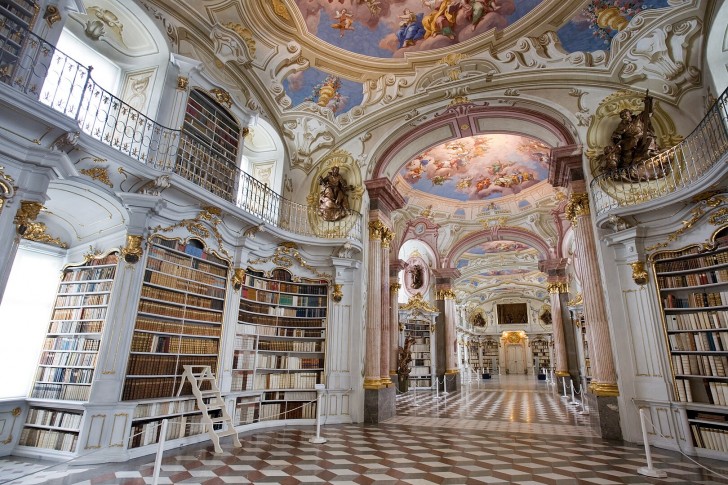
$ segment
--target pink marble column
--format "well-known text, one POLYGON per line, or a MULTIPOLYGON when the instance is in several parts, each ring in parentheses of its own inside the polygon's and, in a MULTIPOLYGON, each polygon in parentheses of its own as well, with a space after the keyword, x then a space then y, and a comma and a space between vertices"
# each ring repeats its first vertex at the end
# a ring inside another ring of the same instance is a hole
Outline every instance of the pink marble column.
POLYGON ((455 297, 454 293, 451 289, 443 291, 445 315, 445 333, 444 337, 445 341, 445 374, 457 374, 458 370, 456 352, 456 343, 457 339, 456 328, 456 320, 455 297))
POLYGON ((561 293, 567 292, 566 283, 557 281, 548 284, 548 289, 550 294, 552 323, 555 360, 554 364, 555 368, 555 375, 559 377, 569 377, 567 355, 561 303, 561 293))
POLYGON ((390 332, 390 301, 389 278, 390 255, 389 254, 390 244, 394 235, 392 231, 387 227, 383 227, 381 231, 381 259, 380 276, 381 280, 380 297, 380 312, 381 316, 380 343, 380 377, 382 386, 390 386, 392 383, 390 376, 391 337, 390 332))
POLYGON ((390 368, 389 370, 390 378, 397 375, 399 336, 399 310, 398 293, 401 286, 394 278, 390 283, 390 368))
POLYGON ((364 385, 364 389, 381 389, 380 357, 381 337, 381 288, 382 276, 381 272, 382 244, 381 234, 384 227, 380 220, 369 222, 369 239, 368 248, 369 256, 367 289, 368 289, 366 330, 366 351, 364 385))
MULTIPOLYGON (((565 210, 567 218, 571 221, 574 232, 575 250, 575 263, 581 276, 585 319, 591 332, 591 347, 590 352, 594 378, 589 388, 596 396, 618 396, 617 377, 611 344, 610 335, 599 268, 596 256, 596 245, 590 213, 588 195, 584 192, 577 192, 572 182, 572 192, 565 210)), ((582 191, 586 188, 578 186, 582 191)))

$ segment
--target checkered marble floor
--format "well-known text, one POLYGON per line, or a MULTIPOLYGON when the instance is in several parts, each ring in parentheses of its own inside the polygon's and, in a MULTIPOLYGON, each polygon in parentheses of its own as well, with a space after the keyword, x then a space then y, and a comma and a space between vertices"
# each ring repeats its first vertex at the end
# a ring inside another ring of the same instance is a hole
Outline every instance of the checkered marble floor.
MULTIPOLYGON (((321 434, 329 440, 325 444, 315 445, 308 443, 314 429, 290 427, 240 434, 242 448, 234 448, 226 440, 223 454, 215 455, 208 442, 167 451, 162 466, 160 484, 305 483, 336 484, 545 484, 726 484, 727 480, 702 469, 677 453, 653 448, 655 467, 667 472, 669 478, 657 480, 637 475, 636 469, 646 464, 642 447, 622 442, 609 442, 593 436, 584 419, 545 383, 533 383, 520 376, 467 385, 460 391, 439 399, 418 390, 417 403, 412 392, 398 397, 398 416, 378 425, 346 425, 324 426, 321 434)), ((154 456, 149 456, 118 464, 77 467, 11 457, 0 459, 0 483, 19 484, 140 485, 152 483, 154 456)), ((701 459, 701 463, 728 476, 728 463, 701 459)))

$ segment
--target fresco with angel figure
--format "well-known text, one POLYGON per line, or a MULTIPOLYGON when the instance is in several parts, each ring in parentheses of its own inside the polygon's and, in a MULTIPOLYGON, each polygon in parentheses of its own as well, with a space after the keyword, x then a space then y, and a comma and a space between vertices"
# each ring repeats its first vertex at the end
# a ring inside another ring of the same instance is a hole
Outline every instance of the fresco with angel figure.
POLYGON ((400 174, 414 189, 440 196, 463 201, 488 199, 515 194, 546 179, 548 175, 548 156, 550 147, 538 140, 518 135, 504 134, 488 134, 453 140, 431 148, 413 158, 400 170, 400 174))

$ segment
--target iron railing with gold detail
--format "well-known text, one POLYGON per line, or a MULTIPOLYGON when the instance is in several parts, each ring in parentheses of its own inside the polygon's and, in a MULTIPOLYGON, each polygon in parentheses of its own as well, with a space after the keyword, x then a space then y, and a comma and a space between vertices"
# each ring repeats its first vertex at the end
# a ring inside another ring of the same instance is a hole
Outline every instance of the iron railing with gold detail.
POLYGON ((728 153, 728 89, 717 100, 695 130, 677 145, 664 151, 653 157, 626 168, 601 172, 592 180, 590 185, 594 206, 597 216, 603 215, 614 209, 638 205, 679 191, 694 185, 710 172, 728 153))
POLYGON ((92 67, 83 65, 15 22, 12 18, 0 15, 0 83, 14 92, 35 100, 76 121, 81 132, 145 165, 167 173, 174 173, 255 216, 264 222, 300 235, 320 238, 362 240, 362 216, 354 210, 340 221, 326 221, 316 215, 315 208, 289 201, 237 167, 227 162, 210 146, 158 123, 98 85, 92 78, 92 67))

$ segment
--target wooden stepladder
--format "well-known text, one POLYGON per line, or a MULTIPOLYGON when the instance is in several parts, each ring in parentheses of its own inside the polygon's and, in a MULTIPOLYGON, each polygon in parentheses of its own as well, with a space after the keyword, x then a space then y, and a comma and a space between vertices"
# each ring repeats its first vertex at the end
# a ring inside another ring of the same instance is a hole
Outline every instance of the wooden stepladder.
POLYGON ((177 395, 179 396, 186 380, 190 382, 192 391, 197 400, 197 405, 202 414, 202 421, 214 445, 216 454, 224 452, 220 445, 220 438, 227 436, 233 436, 234 447, 241 447, 237 432, 234 427, 232 420, 226 408, 210 366, 204 366, 184 365, 184 371, 177 395), (203 382, 208 382, 211 387, 207 390, 200 390, 203 382), (217 427, 222 429, 214 429, 217 427))

